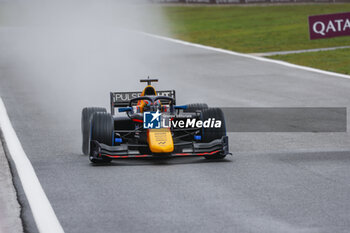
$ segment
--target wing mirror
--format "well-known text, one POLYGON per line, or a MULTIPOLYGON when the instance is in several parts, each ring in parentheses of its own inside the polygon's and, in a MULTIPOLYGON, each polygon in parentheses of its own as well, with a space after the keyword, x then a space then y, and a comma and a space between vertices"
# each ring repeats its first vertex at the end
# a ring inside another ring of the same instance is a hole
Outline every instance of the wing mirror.
POLYGON ((122 108, 118 108, 118 112, 130 112, 134 109, 131 107, 120 107, 122 108))

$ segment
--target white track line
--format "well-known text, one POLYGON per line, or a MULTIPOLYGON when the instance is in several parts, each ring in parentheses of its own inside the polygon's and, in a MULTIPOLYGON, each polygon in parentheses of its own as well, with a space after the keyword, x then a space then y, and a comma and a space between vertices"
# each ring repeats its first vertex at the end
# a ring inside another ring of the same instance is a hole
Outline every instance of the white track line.
POLYGON ((14 129, 13 128, 9 118, 4 104, 0 97, 0 126, 9 152, 11 156, 16 167, 17 172, 20 179, 26 196, 28 201, 38 229, 40 233, 62 233, 64 232, 43 189, 33 168, 32 165, 24 151, 14 129))
POLYGON ((176 43, 194 47, 210 50, 214 51, 228 54, 238 56, 249 58, 265 62, 268 62, 290 67, 304 70, 323 74, 328 75, 339 77, 343 78, 350 79, 350 75, 341 74, 333 72, 318 69, 299 65, 297 65, 282 61, 270 59, 264 57, 260 57, 248 54, 240 53, 232 51, 219 48, 212 47, 194 43, 184 41, 167 37, 157 35, 153 34, 147 33, 142 32, 142 34, 155 38, 165 40, 176 43))
POLYGON ((250 55, 257 56, 266 56, 283 55, 293 54, 306 53, 313 52, 328 51, 342 49, 346 49, 350 48, 350 46, 340 46, 336 47, 321 48, 309 49, 298 50, 282 51, 277 51, 262 53, 250 53, 250 55))

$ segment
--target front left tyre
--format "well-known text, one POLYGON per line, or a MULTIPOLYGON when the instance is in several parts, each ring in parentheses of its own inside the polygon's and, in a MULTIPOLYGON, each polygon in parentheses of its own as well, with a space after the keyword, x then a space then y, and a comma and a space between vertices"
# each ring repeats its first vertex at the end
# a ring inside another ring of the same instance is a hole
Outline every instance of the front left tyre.
MULTIPOLYGON (((203 121, 210 119, 213 119, 221 121, 221 126, 217 128, 203 128, 202 131, 202 141, 205 142, 210 142, 217 139, 221 139, 224 136, 226 136, 226 128, 225 119, 223 111, 219 108, 208 108, 201 111, 202 116, 201 116, 203 121)), ((207 159, 224 159, 226 156, 226 154, 218 153, 220 154, 204 156, 207 159)))
POLYGON ((184 112, 195 112, 199 110, 200 111, 205 110, 203 109, 207 109, 209 108, 207 104, 205 103, 196 103, 192 104, 188 104, 186 110, 185 108, 184 112))

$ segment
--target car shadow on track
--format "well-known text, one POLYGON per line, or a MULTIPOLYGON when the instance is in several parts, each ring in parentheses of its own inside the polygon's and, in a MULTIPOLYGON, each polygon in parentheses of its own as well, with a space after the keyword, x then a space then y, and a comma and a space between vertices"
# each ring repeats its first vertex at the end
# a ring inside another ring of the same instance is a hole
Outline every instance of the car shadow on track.
POLYGON ((204 158, 178 158, 174 157, 172 158, 134 158, 114 160, 110 163, 90 163, 90 165, 94 167, 97 166, 172 166, 176 165, 193 164, 201 164, 228 163, 233 162, 233 158, 231 157, 223 159, 212 160, 208 160, 204 158))

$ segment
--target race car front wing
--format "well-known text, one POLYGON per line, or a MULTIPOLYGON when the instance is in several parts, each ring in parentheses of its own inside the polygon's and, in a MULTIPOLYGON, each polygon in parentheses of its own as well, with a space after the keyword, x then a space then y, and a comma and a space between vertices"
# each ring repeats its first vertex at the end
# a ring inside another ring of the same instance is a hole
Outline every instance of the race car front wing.
POLYGON ((101 143, 97 141, 91 141, 90 146, 90 158, 97 159, 102 159, 106 157, 113 159, 134 158, 157 157, 175 157, 184 156, 188 157, 201 156, 214 156, 218 154, 223 155, 229 154, 228 136, 224 136, 220 139, 217 139, 207 143, 194 141, 190 142, 186 141, 182 141, 174 143, 174 152, 167 154, 143 154, 139 152, 139 148, 147 149, 149 145, 123 143, 119 145, 113 146, 109 146, 105 144, 101 143))

